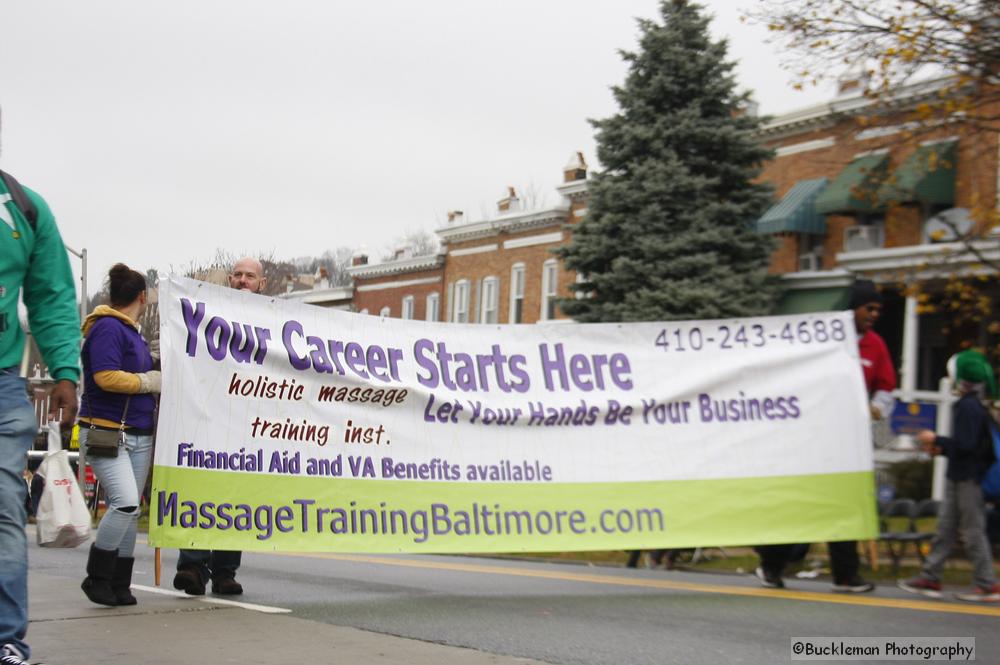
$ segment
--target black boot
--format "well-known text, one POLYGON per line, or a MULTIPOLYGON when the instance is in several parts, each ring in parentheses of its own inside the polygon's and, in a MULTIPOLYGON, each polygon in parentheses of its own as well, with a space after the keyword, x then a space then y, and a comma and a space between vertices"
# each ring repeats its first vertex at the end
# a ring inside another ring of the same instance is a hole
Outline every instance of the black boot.
POLYGON ((183 566, 177 570, 173 582, 174 588, 183 591, 189 595, 204 595, 206 591, 206 587, 200 571, 196 566, 183 566))
POLYGON ((234 576, 226 575, 212 578, 212 593, 219 595, 239 595, 243 593, 243 588, 241 584, 235 580, 234 576))
POLYGON ((91 601, 97 604, 112 606, 118 606, 118 599, 111 585, 111 580, 114 573, 117 557, 117 550, 105 550, 97 548, 96 544, 92 544, 90 550, 86 567, 87 575, 81 586, 84 592, 91 601))
POLYGON ((117 599, 117 604, 121 606, 128 605, 137 605, 137 600, 130 591, 130 587, 134 562, 134 557, 120 557, 117 558, 111 582, 111 587, 117 599))

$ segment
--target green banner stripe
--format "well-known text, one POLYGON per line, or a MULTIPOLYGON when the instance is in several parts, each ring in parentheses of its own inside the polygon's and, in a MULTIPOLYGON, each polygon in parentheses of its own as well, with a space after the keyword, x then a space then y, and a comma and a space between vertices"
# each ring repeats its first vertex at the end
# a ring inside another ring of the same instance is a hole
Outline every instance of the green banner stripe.
POLYGON ((447 553, 463 552, 568 551, 723 546, 877 538, 878 534, 873 473, 869 472, 754 478, 605 483, 464 483, 302 477, 198 470, 157 466, 154 470, 150 541, 153 546, 268 551, 402 552, 447 553))

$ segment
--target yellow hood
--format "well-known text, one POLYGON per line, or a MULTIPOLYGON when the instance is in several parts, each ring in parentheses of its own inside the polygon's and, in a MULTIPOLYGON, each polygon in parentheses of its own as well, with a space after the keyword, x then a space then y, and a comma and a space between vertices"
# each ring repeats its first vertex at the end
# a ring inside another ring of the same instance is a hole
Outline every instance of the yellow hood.
POLYGON ((82 326, 83 335, 86 336, 92 326, 99 318, 109 316, 116 318, 134 327, 138 325, 129 317, 107 305, 99 305, 87 316, 82 326))

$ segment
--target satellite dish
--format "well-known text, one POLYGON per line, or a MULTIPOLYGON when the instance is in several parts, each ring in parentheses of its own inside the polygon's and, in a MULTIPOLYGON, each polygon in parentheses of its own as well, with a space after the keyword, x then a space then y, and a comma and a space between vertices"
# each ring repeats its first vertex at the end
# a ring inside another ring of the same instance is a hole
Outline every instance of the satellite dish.
POLYGON ((943 211, 928 219, 924 225, 924 236, 926 241, 931 243, 942 242, 952 242, 967 234, 972 229, 973 223, 969 210, 965 208, 952 208, 943 211))

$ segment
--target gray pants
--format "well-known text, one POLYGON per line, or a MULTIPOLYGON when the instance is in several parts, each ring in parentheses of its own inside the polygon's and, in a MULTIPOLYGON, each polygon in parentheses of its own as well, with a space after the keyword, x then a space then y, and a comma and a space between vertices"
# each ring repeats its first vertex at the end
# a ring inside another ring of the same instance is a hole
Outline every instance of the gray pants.
POLYGON ((962 540, 968 557, 973 566, 974 584, 982 588, 989 588, 996 582, 992 562, 992 551, 985 532, 985 510, 981 487, 975 480, 956 481, 946 480, 945 495, 939 520, 937 533, 932 543, 931 551, 924 564, 923 576, 939 582, 943 566, 958 538, 962 540))

